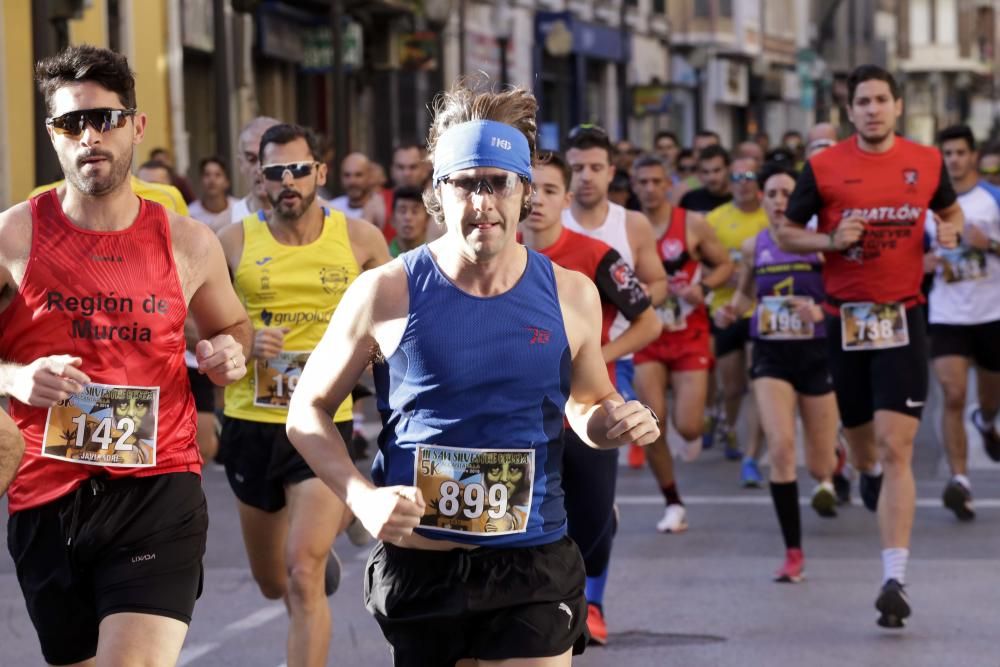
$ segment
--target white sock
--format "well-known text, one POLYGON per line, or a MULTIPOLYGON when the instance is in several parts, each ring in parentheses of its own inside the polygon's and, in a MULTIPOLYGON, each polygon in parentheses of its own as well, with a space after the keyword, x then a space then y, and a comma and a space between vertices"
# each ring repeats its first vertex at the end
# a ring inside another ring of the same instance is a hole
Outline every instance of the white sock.
POLYGON ((966 490, 971 492, 971 483, 967 476, 961 474, 953 475, 952 480, 962 485, 966 490))
POLYGON ((880 462, 876 462, 873 467, 865 471, 861 471, 862 473, 872 477, 877 477, 883 475, 883 470, 882 466, 880 462))
POLYGON ((889 548, 882 550, 883 574, 883 584, 892 579, 897 580, 900 584, 904 584, 905 573, 908 560, 909 550, 904 548, 889 548))

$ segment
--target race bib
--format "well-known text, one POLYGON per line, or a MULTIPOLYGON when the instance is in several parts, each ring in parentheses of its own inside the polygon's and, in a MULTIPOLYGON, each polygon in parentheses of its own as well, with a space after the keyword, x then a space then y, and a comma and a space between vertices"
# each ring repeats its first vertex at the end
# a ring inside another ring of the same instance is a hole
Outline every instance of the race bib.
POLYGON ((885 349, 905 346, 909 343, 906 313, 902 303, 878 304, 867 302, 842 303, 840 310, 841 315, 842 349, 846 351, 885 349))
POLYGON ((812 297, 768 296, 763 296, 757 305, 758 325, 758 336, 765 339, 776 340, 811 339, 814 334, 814 324, 811 320, 806 322, 797 314, 796 303, 807 302, 811 307, 814 303, 812 297))
POLYGON ((666 331, 673 332, 683 331, 687 328, 686 315, 683 305, 679 299, 673 295, 669 295, 664 303, 655 309, 666 331))
POLYGON ((156 463, 156 451, 159 387, 144 387, 89 384, 80 392, 49 408, 42 443, 42 456, 74 463, 115 467, 153 467, 156 463))
POLYGON ((417 446, 415 458, 414 485, 419 488, 427 505, 419 526, 446 532, 467 534, 500 535, 523 533, 527 528, 533 492, 534 450, 484 450, 435 446, 417 446))
POLYGON ((946 283, 954 283, 968 281, 981 280, 987 276, 987 262, 985 252, 971 247, 964 246, 949 250, 942 249, 938 251, 941 261, 940 272, 943 279, 946 283))
POLYGON ((255 365, 253 406, 265 408, 287 408, 293 392, 309 357, 310 352, 282 351, 275 359, 266 360, 256 359, 255 365))

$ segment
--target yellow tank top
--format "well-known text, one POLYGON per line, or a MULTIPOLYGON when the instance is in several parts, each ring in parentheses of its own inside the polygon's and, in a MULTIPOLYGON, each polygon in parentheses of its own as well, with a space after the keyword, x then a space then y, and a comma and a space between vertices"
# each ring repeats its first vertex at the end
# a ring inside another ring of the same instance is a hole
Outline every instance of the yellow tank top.
MULTIPOLYGON (((769 225, 763 206, 751 213, 745 212, 730 201, 706 214, 706 220, 712 227, 723 246, 729 251, 734 263, 739 264, 742 245, 746 239, 755 236, 769 225)), ((712 314, 720 307, 730 302, 735 289, 727 285, 713 290, 709 306, 712 314)), ((753 311, 752 307, 743 317, 749 317, 753 311)))
MULTIPOLYGON (((286 423, 288 401, 308 357, 322 337, 335 310, 348 286, 361 272, 351 247, 345 215, 338 211, 324 208, 324 228, 316 240, 305 246, 282 245, 274 239, 262 212, 243 218, 244 246, 240 263, 235 272, 234 285, 255 330, 268 327, 291 329, 285 336, 283 353, 273 360, 248 359, 248 373, 243 379, 225 388, 225 414, 230 417, 266 423, 286 423)), ((349 396, 339 407, 334 416, 336 423, 352 419, 352 401, 349 396)))

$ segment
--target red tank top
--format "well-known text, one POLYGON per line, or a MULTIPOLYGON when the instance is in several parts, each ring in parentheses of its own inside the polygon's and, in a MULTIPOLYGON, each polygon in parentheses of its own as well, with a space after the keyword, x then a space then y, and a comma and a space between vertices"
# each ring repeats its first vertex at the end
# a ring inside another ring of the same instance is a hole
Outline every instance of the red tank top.
MULTIPOLYGON (((686 223, 687 210, 679 207, 674 207, 671 216, 670 223, 665 233, 657 242, 657 251, 662 261, 672 288, 685 286, 697 282, 699 277, 700 265, 698 261, 694 260, 688 250, 687 244, 686 223)), ((688 330, 694 328, 708 330, 709 324, 706 306, 703 304, 696 307, 686 316, 688 330)))
POLYGON ((200 473, 201 459, 196 442, 196 413, 184 363, 186 303, 174 262, 168 218, 161 205, 141 199, 138 217, 128 229, 116 232, 97 232, 77 228, 65 217, 54 189, 30 200, 32 215, 32 249, 18 295, 0 316, 0 358, 25 365, 42 356, 65 353, 82 358, 82 369, 93 381, 78 396, 50 409, 31 407, 12 399, 9 410, 26 440, 26 450, 17 474, 9 489, 9 508, 11 513, 48 503, 69 493, 91 476, 136 477, 183 471, 200 473))

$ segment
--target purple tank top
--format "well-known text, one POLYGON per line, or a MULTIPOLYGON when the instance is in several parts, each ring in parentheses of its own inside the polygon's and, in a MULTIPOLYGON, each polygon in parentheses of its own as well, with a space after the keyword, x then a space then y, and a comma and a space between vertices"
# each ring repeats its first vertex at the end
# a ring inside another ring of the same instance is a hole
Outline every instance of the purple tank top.
MULTIPOLYGON (((826 300, 821 274, 822 264, 819 253, 805 255, 792 253, 781 250, 772 238, 769 230, 765 229, 756 236, 754 255, 754 277, 758 304, 764 297, 781 296, 793 296, 810 297, 817 305, 826 300)), ((761 310, 758 306, 754 312, 751 322, 751 337, 759 338, 759 324, 758 320, 761 310)), ((813 325, 813 338, 825 338, 825 323, 821 321, 813 325)))

